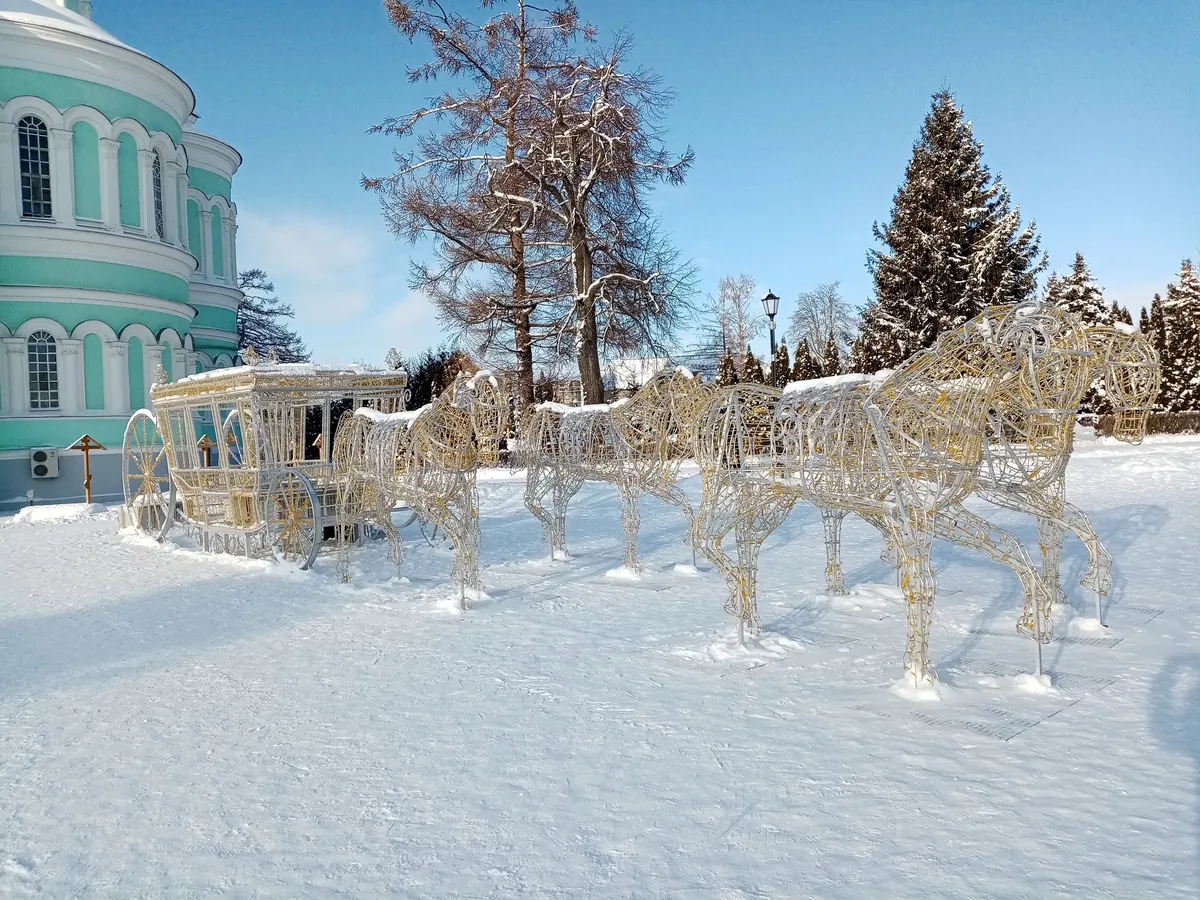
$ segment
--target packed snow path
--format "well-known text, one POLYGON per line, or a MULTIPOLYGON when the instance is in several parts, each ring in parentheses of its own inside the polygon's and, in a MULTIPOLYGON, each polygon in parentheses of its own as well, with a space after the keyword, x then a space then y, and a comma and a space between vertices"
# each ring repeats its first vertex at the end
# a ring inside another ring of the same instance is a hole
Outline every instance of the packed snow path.
MULTIPOLYGON (((932 647, 945 698, 914 704, 888 689, 899 675, 905 620, 873 532, 849 519, 843 548, 848 583, 868 584, 847 598, 822 598, 824 555, 816 510, 801 507, 767 544, 761 573, 762 647, 745 655, 730 644, 719 576, 674 567, 691 561, 678 511, 646 499, 640 545, 649 571, 641 580, 605 576, 623 557, 617 496, 609 485, 587 485, 569 513, 570 562, 548 563, 518 475, 482 480, 483 582, 491 596, 463 616, 453 612, 449 551, 425 546, 410 528, 405 578, 395 578, 380 541, 355 555, 353 585, 336 584, 331 557, 306 574, 117 534, 112 515, 79 509, 73 521, 0 520, 0 898, 317 897, 605 898, 1198 897, 1200 886, 1200 439, 1152 439, 1141 447, 1082 441, 1070 471, 1070 496, 1091 515, 1117 562, 1106 631, 1086 629, 1092 601, 1075 583, 1087 566, 1082 547, 1068 540, 1062 569, 1078 618, 1058 617, 1060 640, 1046 650, 1055 692, 1021 689, 1033 649, 1012 634, 1021 591, 1010 571, 943 543, 935 548, 940 587, 932 647)), ((996 519, 1033 543, 1033 521, 999 513, 996 519)))

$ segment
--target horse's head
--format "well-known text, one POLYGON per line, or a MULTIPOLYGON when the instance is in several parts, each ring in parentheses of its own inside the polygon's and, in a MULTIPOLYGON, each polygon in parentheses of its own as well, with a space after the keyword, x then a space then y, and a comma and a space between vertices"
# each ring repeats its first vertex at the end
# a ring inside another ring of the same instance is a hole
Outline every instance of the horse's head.
POLYGON ((460 372, 450 390, 452 406, 467 413, 481 465, 494 465, 499 461, 501 441, 507 436, 510 411, 508 396, 501 388, 497 379, 488 371, 482 370, 470 376, 460 372))
POLYGON ((1126 330, 1112 326, 1091 326, 1086 329, 1089 341, 1098 360, 1098 377, 1104 377, 1106 393, 1115 417, 1113 436, 1119 440, 1134 444, 1140 443, 1145 436, 1148 414, 1158 395, 1161 383, 1161 368, 1158 355, 1150 339, 1139 332, 1126 330))

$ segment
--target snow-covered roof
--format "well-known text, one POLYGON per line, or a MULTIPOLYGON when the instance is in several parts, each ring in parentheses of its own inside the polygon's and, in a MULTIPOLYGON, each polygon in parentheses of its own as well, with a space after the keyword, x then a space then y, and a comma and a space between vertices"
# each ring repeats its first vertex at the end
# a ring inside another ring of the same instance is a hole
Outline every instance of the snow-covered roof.
POLYGON ((100 40, 121 47, 132 49, 83 15, 73 12, 54 0, 0 0, 0 21, 7 21, 21 24, 48 27, 100 40))
POLYGON ((179 379, 173 384, 183 384, 252 373, 262 376, 274 375, 284 377, 335 375, 360 375, 384 377, 395 376, 406 376, 403 370, 376 371, 360 365, 333 367, 309 363, 287 363, 266 364, 211 369, 179 379))
POLYGON ((355 410, 355 415, 365 418, 376 424, 392 423, 397 422, 406 424, 410 426, 421 414, 432 408, 432 404, 427 404, 417 409, 391 413, 384 413, 369 407, 361 407, 355 410))

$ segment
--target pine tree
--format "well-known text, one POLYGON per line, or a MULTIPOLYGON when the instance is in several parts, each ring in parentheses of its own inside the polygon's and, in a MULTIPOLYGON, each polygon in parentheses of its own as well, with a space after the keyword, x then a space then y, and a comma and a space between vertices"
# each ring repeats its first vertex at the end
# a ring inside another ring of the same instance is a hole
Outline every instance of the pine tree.
POLYGON ((255 268, 239 272, 237 277, 239 289, 244 293, 236 312, 236 328, 239 351, 251 346, 262 355, 273 349, 280 362, 288 363, 309 361, 312 357, 302 338, 283 321, 294 317, 293 307, 275 296, 275 287, 263 270, 255 268))
POLYGON ((782 388, 788 383, 791 366, 786 340, 785 338, 777 347, 773 359, 771 372, 774 386, 782 388))
POLYGON ((1163 361, 1163 395, 1168 412, 1200 411, 1200 281, 1193 269, 1191 261, 1185 259, 1182 263, 1177 283, 1168 285, 1166 298, 1161 303, 1165 339, 1166 357, 1163 361))
POLYGON ((798 345, 791 372, 791 381, 805 381, 820 377, 818 370, 809 351, 807 342, 802 341, 798 345))
POLYGON ((1111 316, 1114 323, 1120 322, 1130 326, 1134 325, 1131 313, 1129 309, 1121 305, 1114 299, 1111 308, 1111 316))
POLYGON ((930 345, 942 331, 967 321, 988 305, 1027 300, 1036 291, 1036 276, 1046 267, 1033 221, 1022 227, 1019 209, 1012 206, 1006 186, 982 163, 982 144, 973 137, 972 128, 949 90, 935 94, 906 171, 905 181, 894 197, 890 223, 874 226, 874 235, 886 249, 871 251, 867 266, 874 279, 876 302, 865 318, 855 365, 864 369, 893 367, 917 350, 930 345))
POLYGON ((839 374, 841 366, 840 355, 835 341, 831 335, 827 341, 822 355, 821 366, 822 376, 829 377, 839 374))
POLYGON ((1076 252, 1071 273, 1061 280, 1061 293, 1053 299, 1056 304, 1080 316, 1086 325, 1111 325, 1113 321, 1112 308, 1105 302, 1102 290, 1096 282, 1085 261, 1082 253, 1076 252))
MULTIPOLYGON (((1079 316, 1085 325, 1111 325, 1113 321, 1112 307, 1105 302, 1102 291, 1088 267, 1082 253, 1076 252, 1071 273, 1058 280, 1053 276, 1047 286, 1047 300, 1064 309, 1079 316)), ((1111 405, 1107 399, 1105 377, 1101 375, 1094 379, 1080 403, 1079 412, 1091 414, 1103 414, 1111 411, 1111 405)))
POLYGON ((1056 305, 1063 305, 1065 298, 1066 284, 1065 280, 1062 276, 1058 275, 1056 271, 1052 271, 1048 278, 1042 299, 1046 303, 1056 305))
MULTIPOLYGON (((1166 335, 1161 295, 1156 292, 1151 303, 1149 313, 1146 317, 1147 325, 1143 332, 1148 335, 1159 358, 1160 365, 1165 373, 1168 362, 1168 355, 1166 343, 1166 335)), ((1156 404, 1160 408, 1166 409, 1166 387, 1165 382, 1160 389, 1156 404)))
POLYGON ((738 376, 737 367, 732 355, 727 351, 720 361, 715 381, 718 386, 728 387, 737 384, 739 380, 738 376))
POLYGON ((862 326, 851 348, 850 361, 850 371, 860 373, 871 374, 890 367, 898 360, 906 357, 896 342, 892 330, 883 326, 878 320, 878 304, 870 303, 862 313, 862 326))
POLYGON ((741 378, 742 382, 761 384, 765 383, 765 379, 762 366, 758 359, 748 345, 745 357, 743 360, 741 378))
POLYGON ((1151 334, 1151 325, 1149 316, 1146 308, 1143 307, 1140 314, 1138 329, 1142 334, 1147 335, 1151 334))

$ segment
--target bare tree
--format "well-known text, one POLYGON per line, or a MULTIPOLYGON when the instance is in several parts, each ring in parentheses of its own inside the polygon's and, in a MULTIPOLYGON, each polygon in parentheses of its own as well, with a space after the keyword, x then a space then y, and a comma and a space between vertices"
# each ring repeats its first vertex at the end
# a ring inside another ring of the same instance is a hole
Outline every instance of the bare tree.
POLYGON ((512 202, 529 205, 536 220, 544 215, 561 230, 560 243, 565 270, 562 287, 570 290, 558 321, 561 334, 571 333, 586 403, 602 402, 603 390, 600 356, 602 347, 660 346, 679 324, 690 293, 691 268, 680 261, 646 206, 646 195, 656 183, 681 184, 694 158, 690 148, 677 157, 668 153, 662 142, 661 118, 672 98, 652 73, 623 67, 629 41, 621 37, 606 53, 580 58, 540 81, 536 112, 528 119, 529 152, 516 163, 541 190, 536 198, 514 194, 512 202))
POLYGON ((812 358, 823 362, 826 358, 831 339, 839 355, 844 357, 848 354, 856 336, 858 317, 856 312, 841 296, 838 289, 839 281, 819 285, 811 291, 803 292, 797 297, 797 308, 791 316, 787 333, 798 349, 801 341, 806 343, 812 358))
POLYGON ((239 351, 251 345, 260 353, 273 348, 281 362, 303 362, 311 359, 311 354, 297 333, 282 320, 294 317, 293 307, 276 298, 274 285, 263 270, 257 268, 238 272, 238 287, 244 293, 236 314, 236 327, 239 351))
POLYGON ((753 338, 761 334, 764 326, 764 316, 755 313, 756 280, 748 274, 742 273, 738 275, 726 275, 719 280, 716 295, 708 295, 707 302, 702 311, 707 321, 703 329, 708 346, 718 359, 729 353, 738 361, 742 360, 747 347, 753 338))
MULTIPOLYGON (((410 83, 427 82, 442 78, 458 80, 463 86, 456 91, 445 90, 422 108, 403 116, 389 118, 371 130, 413 142, 416 149, 395 153, 397 172, 385 178, 363 178, 363 186, 379 193, 390 230, 413 241, 434 237, 433 263, 414 263, 410 282, 430 297, 445 323, 472 340, 483 357, 508 352, 515 356, 518 394, 523 406, 533 402, 535 343, 556 338, 555 324, 538 321, 538 305, 553 297, 533 287, 539 270, 557 262, 539 249, 530 250, 531 236, 535 247, 555 246, 560 242, 541 233, 539 186, 518 163, 528 147, 529 131, 525 126, 537 80, 568 65, 567 50, 577 38, 592 40, 595 30, 580 23, 573 0, 545 9, 517 0, 515 12, 502 12, 479 24, 448 10, 437 0, 384 0, 391 22, 411 41, 423 40, 433 52, 433 61, 408 69, 410 83)), ((480 0, 481 10, 493 7, 496 0, 480 0)), ((553 286, 553 276, 542 280, 553 286)))

